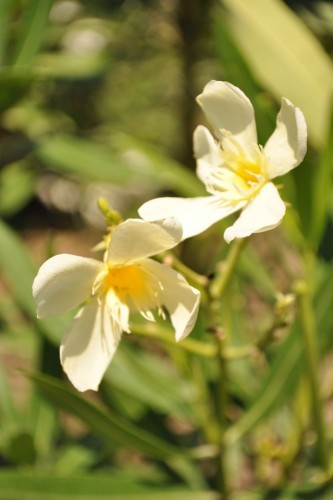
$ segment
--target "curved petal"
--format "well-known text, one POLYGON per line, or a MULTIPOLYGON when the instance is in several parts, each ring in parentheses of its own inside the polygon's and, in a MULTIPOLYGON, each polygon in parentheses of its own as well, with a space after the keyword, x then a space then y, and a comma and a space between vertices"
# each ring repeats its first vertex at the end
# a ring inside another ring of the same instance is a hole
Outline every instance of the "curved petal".
POLYGON ((202 232, 219 220, 224 218, 243 207, 244 203, 239 204, 232 206, 228 206, 224 204, 218 196, 206 196, 205 197, 187 198, 176 198, 169 197, 153 199, 142 205, 139 210, 140 216, 147 220, 151 220, 156 217, 166 217, 175 216, 180 222, 183 228, 183 235, 182 240, 196 235, 202 232))
POLYGON ((285 213, 286 207, 273 183, 268 183, 263 187, 259 193, 243 210, 236 222, 224 232, 224 238, 228 243, 236 238, 244 238, 249 236, 254 233, 266 231, 275 227, 280 223, 285 213))
POLYGON ((146 259, 142 264, 145 269, 157 277, 163 287, 160 293, 161 304, 165 306, 169 313, 172 324, 175 330, 175 334, 177 342, 183 339, 190 333, 194 326, 197 318, 200 302, 200 292, 196 289, 190 286, 181 274, 166 266, 150 259, 146 259))
POLYGON ((139 261, 144 258, 160 253, 176 246, 182 240, 182 228, 178 220, 172 216, 159 221, 158 213, 151 221, 147 221, 139 219, 128 219, 115 228, 112 234, 108 250, 107 259, 113 266, 122 265, 127 265, 139 261))
POLYGON ((66 254, 59 254, 47 260, 41 267, 33 283, 33 296, 37 304, 37 314, 39 318, 47 316, 54 316, 63 314, 79 304, 91 294, 93 283, 103 264, 95 259, 66 254))
POLYGON ((211 134, 206 127, 200 125, 195 129, 193 138, 194 148, 194 153, 197 160, 197 175, 202 182, 207 186, 209 183, 210 176, 213 170, 221 164, 220 148, 211 134))
POLYGON ((270 179, 283 175, 298 165, 303 159, 305 155, 307 147, 307 129, 305 119, 302 112, 288 100, 283 97, 280 111, 277 117, 277 124, 275 130, 267 142, 264 149, 268 165, 268 175, 270 179))
POLYGON ((197 97, 197 100, 214 129, 216 135, 219 139, 223 138, 222 130, 227 131, 232 134, 247 153, 251 156, 257 141, 257 134, 253 107, 247 96, 239 89, 233 85, 227 82, 215 81, 211 81, 205 87, 202 94, 197 97))
POLYGON ((70 381, 79 391, 92 390, 97 390, 100 382, 118 346, 121 336, 121 330, 117 323, 113 322, 105 303, 100 304, 97 299, 92 299, 76 316, 72 325, 63 340, 60 349, 60 357, 62 366, 70 381))

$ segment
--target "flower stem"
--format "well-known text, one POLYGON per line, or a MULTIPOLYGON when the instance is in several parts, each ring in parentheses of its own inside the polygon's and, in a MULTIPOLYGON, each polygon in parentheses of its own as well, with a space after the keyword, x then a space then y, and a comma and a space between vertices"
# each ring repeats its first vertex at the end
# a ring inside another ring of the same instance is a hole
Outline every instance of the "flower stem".
POLYGON ((208 313, 212 331, 215 331, 215 335, 218 349, 217 354, 217 361, 219 369, 219 375, 217 383, 217 390, 216 394, 217 400, 217 413, 220 435, 219 439, 220 445, 218 459, 218 484, 222 500, 228 500, 230 497, 230 491, 228 483, 227 462, 227 452, 225 440, 225 434, 227 430, 228 423, 226 418, 228 403, 227 381, 228 343, 228 339, 218 326, 220 322, 219 314, 221 297, 228 287, 240 255, 246 240, 242 239, 238 239, 233 243, 226 259, 217 271, 216 277, 212 282, 208 290, 208 295, 210 299, 210 304, 208 313))
POLYGON ((330 471, 330 462, 328 444, 325 429, 322 402, 320 396, 318 377, 318 353, 317 349, 315 321, 310 291, 306 283, 304 281, 296 283, 295 290, 298 296, 303 338, 305 359, 306 363, 308 380, 311 394, 313 423, 317 437, 317 454, 319 463, 324 473, 328 475, 330 471))
POLYGON ((147 326, 139 323, 131 323, 131 329, 134 334, 155 339, 172 345, 185 350, 201 357, 210 358, 214 358, 216 355, 218 350, 214 344, 215 343, 205 343, 195 339, 187 338, 178 343, 175 341, 173 332, 170 330, 155 323, 149 323, 147 326))
POLYGON ((218 357, 219 371, 219 377, 217 387, 217 410, 220 429, 220 448, 218 458, 218 476, 219 488, 221 495, 221 500, 227 500, 229 497, 229 489, 227 475, 226 445, 224 437, 227 429, 227 425, 226 412, 228 404, 228 396, 226 383, 227 373, 227 362, 224 355, 224 350, 225 348, 223 339, 216 338, 219 345, 219 353, 218 357))
POLYGON ((241 252, 246 243, 247 239, 237 239, 232 245, 229 253, 225 262, 223 262, 215 278, 212 282, 210 288, 210 294, 213 299, 220 297, 223 293, 228 285, 231 278, 241 252))

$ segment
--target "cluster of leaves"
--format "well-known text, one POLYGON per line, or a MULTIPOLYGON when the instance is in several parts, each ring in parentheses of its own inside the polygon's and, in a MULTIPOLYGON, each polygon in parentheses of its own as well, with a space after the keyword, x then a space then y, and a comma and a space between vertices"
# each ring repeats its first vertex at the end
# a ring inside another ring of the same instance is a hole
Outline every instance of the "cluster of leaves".
MULTIPOLYGON (((84 249, 101 238, 92 227, 102 223, 94 206, 99 195, 106 196, 113 207, 132 216, 139 204, 158 192, 172 192, 183 197, 205 194, 193 172, 174 159, 183 145, 178 106, 188 89, 182 87, 182 43, 175 13, 166 2, 123 1, 1 0, 0 5, 0 122, 0 264, 1 268, 0 335, 0 428, 1 484, 0 499, 97 498, 213 500, 216 496, 216 455, 221 429, 216 417, 220 378, 215 339, 202 313, 191 337, 175 347, 172 334, 163 324, 133 324, 133 335, 125 337, 98 393, 94 398, 76 393, 63 378, 58 359, 58 344, 71 318, 37 321, 30 287, 39 264, 62 245, 44 231, 51 227, 84 249)), ((321 369, 319 376, 328 424, 333 391, 331 361, 333 344, 331 307, 333 298, 332 229, 332 173, 333 133, 331 128, 332 62, 322 46, 301 20, 279 0, 224 0, 212 6, 210 38, 196 41, 210 54, 192 67, 194 88, 213 78, 227 80, 240 87, 254 104, 262 144, 273 129, 279 97, 286 96, 302 109, 308 121, 311 148, 304 163, 284 180, 284 198, 292 204, 282 228, 268 236, 254 236, 244 249, 238 267, 223 297, 215 305, 228 339, 226 384, 228 399, 224 440, 227 450, 229 483, 246 499, 262 498, 271 491, 277 498, 330 497, 329 485, 314 487, 320 477, 311 424, 311 400, 304 371, 305 360, 298 311, 282 311, 275 305, 277 292, 295 292, 295 283, 302 278, 310 291, 310 302, 316 327, 321 369)), ((183 244, 179 257, 200 274, 211 277, 229 251, 222 239, 223 221, 204 234, 183 244)), ((66 250, 75 253, 75 244, 66 243, 66 250)), ((333 438, 327 424, 328 439, 333 438)))

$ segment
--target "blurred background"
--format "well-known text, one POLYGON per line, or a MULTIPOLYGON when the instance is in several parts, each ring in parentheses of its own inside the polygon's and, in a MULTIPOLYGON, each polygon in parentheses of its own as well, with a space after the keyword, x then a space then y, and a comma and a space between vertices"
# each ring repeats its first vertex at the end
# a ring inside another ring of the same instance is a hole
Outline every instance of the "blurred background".
MULTIPOLYGON (((280 323, 281 294, 290 294, 295 280, 302 276, 306 255, 314 259, 314 311, 318 325, 322 385, 328 436, 333 439, 332 303, 333 299, 333 218, 331 105, 333 84, 333 5, 331 1, 230 0, 0 0, 0 485, 0 499, 134 498, 210 500, 218 498, 214 449, 214 418, 217 377, 216 360, 210 358, 211 335, 206 332, 205 315, 200 316, 192 338, 202 346, 203 355, 191 353, 191 344, 176 348, 171 340, 152 340, 155 330, 171 336, 167 326, 145 327, 137 319, 131 336, 125 337, 98 394, 78 394, 64 378, 59 362, 59 342, 72 317, 36 321, 31 284, 40 264, 54 254, 63 252, 92 257, 91 248, 100 241, 106 226, 96 204, 101 196, 125 217, 137 217, 138 206, 156 195, 199 196, 206 192, 196 177, 192 146, 193 128, 206 121, 195 99, 209 80, 227 80, 243 89, 255 107, 260 144, 264 144, 273 131, 281 97, 287 97, 305 113, 309 131, 309 150, 303 165, 283 179, 283 197, 291 206, 283 226, 270 234, 253 236, 243 255, 228 296, 219 304, 223 327, 229 330, 233 347, 245 346, 274 329, 274 334, 256 357, 251 356, 230 361, 228 426, 230 483, 238 498, 297 498, 320 480, 311 425, 311 404, 302 371, 302 351, 296 312, 288 306, 280 323)), ((224 220, 176 249, 179 258, 197 272, 210 277, 229 249, 223 241, 224 220)), ((311 498, 332 498, 328 487, 310 491, 311 498)))

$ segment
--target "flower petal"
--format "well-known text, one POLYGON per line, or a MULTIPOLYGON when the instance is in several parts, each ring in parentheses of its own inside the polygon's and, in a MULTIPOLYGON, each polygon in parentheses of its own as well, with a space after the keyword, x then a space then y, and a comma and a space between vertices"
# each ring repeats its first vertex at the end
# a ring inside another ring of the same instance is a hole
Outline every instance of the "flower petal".
POLYGON ((213 170, 221 164, 220 148, 213 137, 206 127, 199 125, 194 132, 193 140, 194 144, 194 151, 197 162, 197 175, 202 182, 206 185, 209 184, 210 176, 213 170))
POLYGON ((107 253, 107 260, 113 265, 127 265, 139 261, 144 258, 160 253, 176 246, 182 240, 182 229, 178 220, 173 217, 170 217, 159 221, 159 216, 153 218, 150 222, 139 219, 129 219, 117 226, 112 233, 111 239, 107 253))
POLYGON ((270 179, 283 175, 298 165, 303 159, 305 155, 307 147, 307 129, 305 119, 302 112, 288 100, 283 97, 280 111, 277 117, 277 125, 275 130, 267 142, 264 149, 268 164, 268 174, 270 179))
POLYGON ((221 140, 223 136, 222 130, 230 132, 249 155, 252 155, 254 145, 257 144, 257 134, 253 107, 247 96, 239 89, 233 85, 227 82, 215 81, 211 81, 205 87, 202 94, 197 97, 197 100, 215 130, 216 136, 221 140))
POLYGON ((94 280, 101 268, 102 263, 94 259, 66 254, 59 254, 47 260, 40 268, 33 284, 33 296, 37 304, 37 314, 39 318, 64 314, 87 298, 91 293, 94 280))
POLYGON ((97 299, 94 298, 83 308, 77 314, 71 327, 63 339, 60 349, 60 357, 63 368, 72 384, 80 391, 90 390, 97 390, 100 382, 117 348, 121 335, 121 330, 117 324, 113 322, 105 303, 100 304, 97 299))
POLYGON ((142 205, 139 210, 140 216, 147 220, 152 220, 157 217, 161 218, 173 216, 179 220, 183 228, 183 239, 189 238, 202 232, 219 220, 220 220, 240 209, 244 206, 244 202, 233 206, 226 206, 218 196, 204 196, 206 197, 186 198, 178 198, 174 197, 157 198, 149 201, 142 205))
POLYGON ((196 289, 190 286, 181 274, 166 266, 150 259, 147 259, 141 264, 146 270, 156 276, 162 286, 162 290, 160 293, 161 304, 165 306, 169 313, 172 324, 175 330, 175 334, 177 342, 183 339, 190 333, 194 326, 196 321, 200 303, 200 292, 196 289))
POLYGON ((280 223, 285 213, 286 207, 273 183, 268 183, 263 187, 259 193, 243 210, 236 222, 224 232, 224 238, 229 243, 234 239, 247 237, 254 233, 266 231, 275 227, 280 223))

